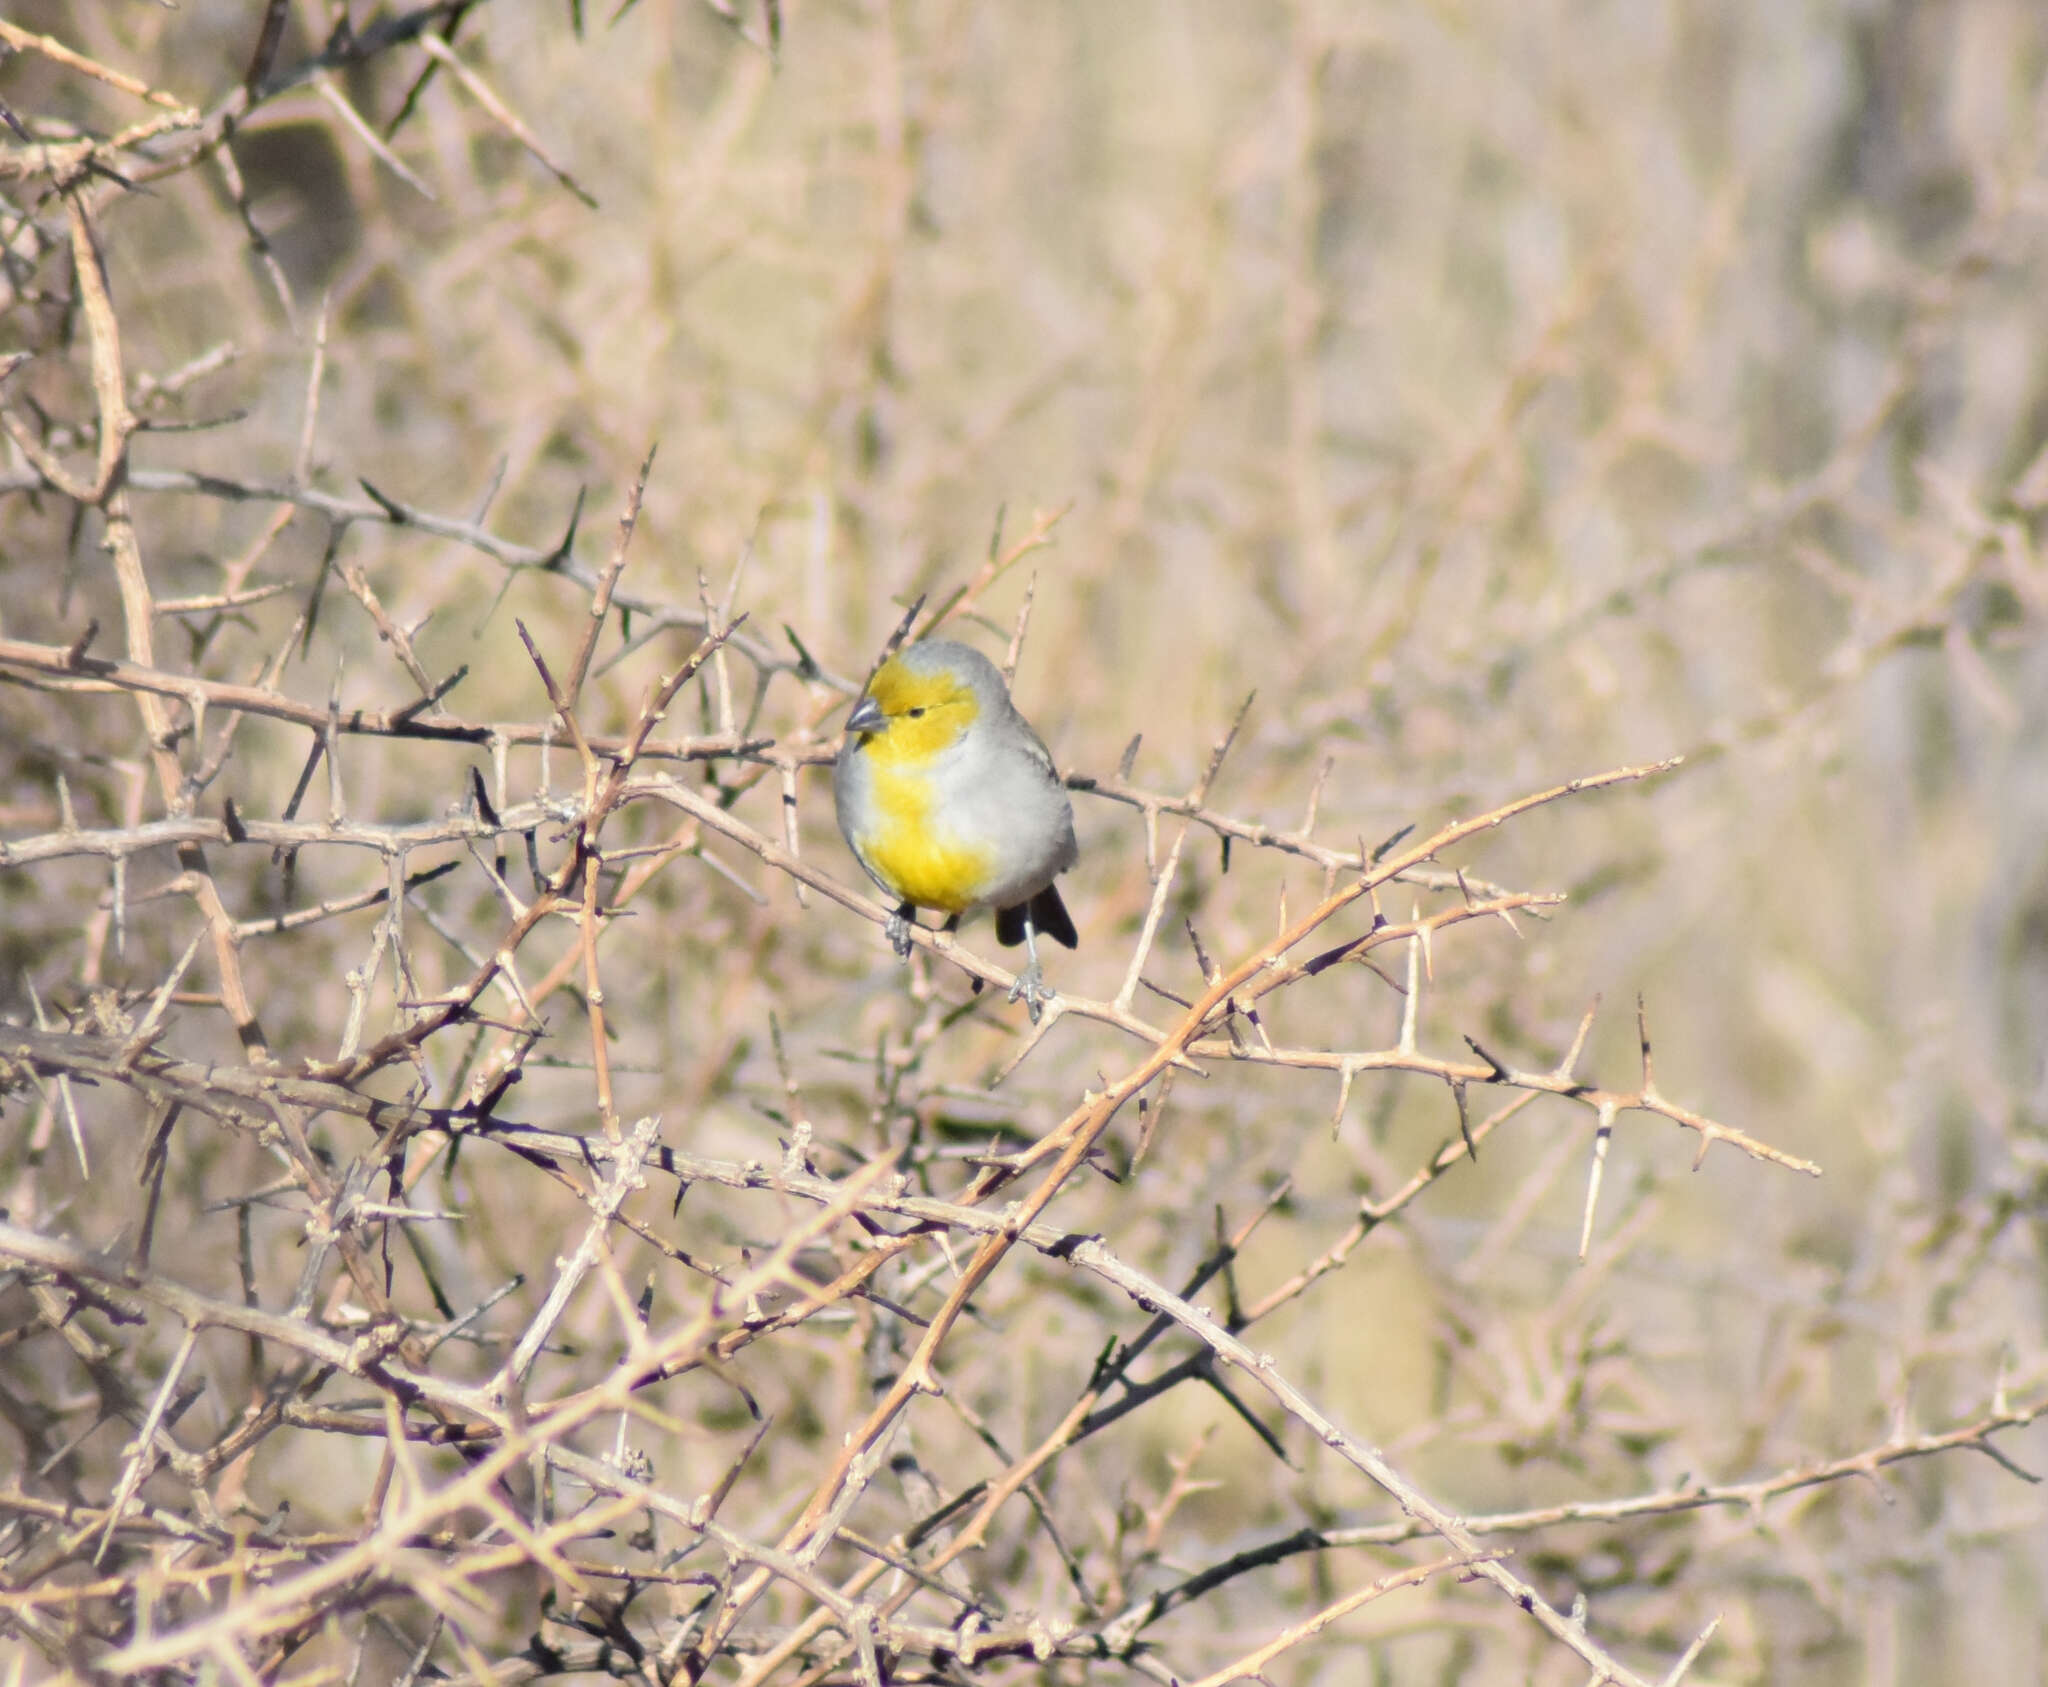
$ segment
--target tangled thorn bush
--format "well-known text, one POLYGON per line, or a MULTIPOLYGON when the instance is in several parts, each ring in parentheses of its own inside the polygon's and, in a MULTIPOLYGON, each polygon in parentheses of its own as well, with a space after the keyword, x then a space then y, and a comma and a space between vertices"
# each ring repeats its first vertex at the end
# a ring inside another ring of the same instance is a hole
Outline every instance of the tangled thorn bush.
MULTIPOLYGON (((975 8, 628 7, 608 23, 446 1, 360 17, 338 4, 154 13, 46 6, 1 25, 0 396, 5 741, 0 1613, 24 1679, 774 1682, 1939 1679, 2010 1671, 2038 1630, 2039 1512, 2020 1434, 2048 1408, 2038 1309, 2041 567, 2032 394, 1965 380, 2038 295, 2038 89, 1943 133, 1954 156, 1876 148, 1831 201, 1769 171, 1827 151, 1726 126, 1684 40, 1579 17, 1570 65, 1532 69, 1522 8, 1358 22, 1307 4, 1206 24, 1055 6, 1029 32, 975 8), (1034 1019, 986 922, 912 931, 905 965, 830 813, 841 721, 892 631, 985 649, 1053 748, 1081 833, 1066 893, 1082 937, 1034 1019), (1836 336, 1758 412, 1723 379, 1795 307, 1836 336), (1790 281, 1756 255, 1791 228, 1810 266, 1790 281), (1457 155, 1455 210, 1413 192, 1457 155)), ((1916 62, 1989 78, 2040 33, 2016 16, 1911 43, 1830 20, 1905 106, 1916 62)), ((1719 23, 1716 65, 1770 110, 1772 44, 1719 23)))

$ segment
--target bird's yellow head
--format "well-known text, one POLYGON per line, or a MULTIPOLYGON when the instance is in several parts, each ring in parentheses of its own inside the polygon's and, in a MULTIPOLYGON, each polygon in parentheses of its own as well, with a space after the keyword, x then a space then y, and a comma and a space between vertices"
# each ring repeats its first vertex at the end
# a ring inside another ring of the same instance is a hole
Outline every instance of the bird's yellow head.
POLYGON ((885 766, 916 767, 950 748, 964 736, 983 711, 972 668, 948 657, 954 646, 916 645, 882 663, 846 724, 872 762, 885 766))

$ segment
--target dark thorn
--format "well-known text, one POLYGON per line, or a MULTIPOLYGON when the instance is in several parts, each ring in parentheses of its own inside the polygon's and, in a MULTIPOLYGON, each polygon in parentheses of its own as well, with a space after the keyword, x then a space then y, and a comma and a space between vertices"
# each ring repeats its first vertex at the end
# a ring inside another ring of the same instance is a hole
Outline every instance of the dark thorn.
POLYGON ((500 824, 499 817, 489 798, 480 770, 473 766, 470 768, 472 795, 478 813, 487 825, 495 828, 500 824))
POLYGON ((1503 1082, 1509 1078, 1509 1070, 1474 1039, 1467 1035, 1464 1039, 1473 1052, 1488 1064, 1492 1070, 1488 1082, 1503 1082))
POLYGON ((78 638, 65 649, 65 668, 75 671, 81 666, 85 654, 100 632, 102 626, 96 617, 90 619, 78 638))
POLYGON ((1205 1368, 1201 1378, 1222 1397, 1279 1461, 1291 1468, 1297 1468, 1277 1438, 1210 1368, 1205 1368))
POLYGON ((1380 844, 1371 854, 1368 865, 1378 865, 1386 855, 1414 831, 1414 823, 1403 827, 1380 844))
POLYGON ((386 514, 395 525, 408 525, 411 519, 406 511, 367 480, 359 478, 358 483, 362 489, 386 514))
MULTIPOLYGON (((556 572, 567 562, 579 528, 588 489, 580 487, 565 531, 558 544, 541 565, 544 571, 556 572)), ((643 463, 642 472, 643 480, 648 465, 643 463)), ((647 461, 651 464, 652 450, 647 461)))
POLYGON ((401 726, 408 723, 425 710, 436 705, 468 676, 468 665, 464 664, 436 685, 433 690, 397 711, 392 718, 394 725, 401 726))
POLYGON ((325 750, 325 738, 317 734, 313 740, 306 763, 303 767, 296 786, 282 817, 287 822, 295 819, 325 750))
POLYGON ((797 675, 801 680, 812 681, 822 677, 822 669, 789 623, 783 623, 784 635, 798 655, 797 675))
POLYGON ((1372 934, 1368 933, 1346 941, 1316 955, 1303 964, 1304 976, 1314 976, 1343 960, 1353 953, 1372 934))

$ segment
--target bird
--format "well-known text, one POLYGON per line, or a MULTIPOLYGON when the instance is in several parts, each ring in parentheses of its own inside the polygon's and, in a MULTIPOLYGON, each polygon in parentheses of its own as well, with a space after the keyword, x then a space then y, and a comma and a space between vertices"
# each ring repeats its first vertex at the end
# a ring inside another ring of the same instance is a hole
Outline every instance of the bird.
POLYGON ((962 643, 937 640, 913 643, 879 664, 849 717, 834 776, 835 808, 841 831, 860 866, 896 905, 886 932, 899 957, 908 957, 911 925, 919 907, 943 912, 949 932, 971 911, 994 908, 998 942, 1026 945, 1030 961, 1010 988, 1009 1000, 1023 999, 1034 1025, 1053 993, 1045 986, 1036 941, 1041 933, 1075 949, 1079 936, 1054 880, 1078 860, 1071 805, 1050 753, 1012 702, 1004 676, 984 654, 962 643))

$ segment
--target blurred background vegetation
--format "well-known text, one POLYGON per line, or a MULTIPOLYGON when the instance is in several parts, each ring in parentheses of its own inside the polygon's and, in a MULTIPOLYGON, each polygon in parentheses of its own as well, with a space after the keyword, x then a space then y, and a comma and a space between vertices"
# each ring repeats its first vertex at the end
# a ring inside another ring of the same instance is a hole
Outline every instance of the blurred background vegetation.
MULTIPOLYGON (((136 411, 134 519, 159 600, 218 593, 233 558, 286 590, 227 616, 160 621, 156 663, 244 683, 289 648, 278 688, 310 704, 399 709, 418 694, 334 568, 358 567, 466 720, 547 718, 514 618, 563 661, 588 617, 582 585, 395 522, 333 529, 314 509, 147 485, 177 469, 271 487, 295 480, 318 322, 325 350, 306 484, 361 503, 360 487, 545 552, 586 499, 575 557, 601 563, 636 466, 659 443, 621 592, 689 619, 727 596, 780 665, 734 661, 747 729, 819 760, 847 693, 917 593, 943 598, 1049 517, 1049 537, 977 597, 966 634, 999 656, 1030 592, 1017 695, 1067 770, 1134 781, 1180 792, 1256 691, 1210 807, 1286 830, 1329 761, 1316 836, 1351 849, 1618 764, 1686 755, 1678 773, 1536 811, 1449 861, 1498 884, 1571 893, 1553 916, 1439 936, 1419 1017, 1424 1049, 1548 1069, 1601 998, 1582 1072, 1632 1086, 1641 996, 1665 1094, 1825 1168, 1815 1181, 1624 1115, 1582 1265, 1589 1114, 1540 1100, 1254 1333, 1287 1375, 1451 1509, 1471 1516, 1767 1478, 2048 1401, 2042 1294, 2048 1127, 2048 316, 2048 13, 2022 0, 1764 3, 972 3, 481 5, 426 14, 529 135, 407 39, 291 81, 343 24, 344 7, 304 0, 222 161, 158 136, 88 185, 136 411)), ((791 1102, 769 1015, 835 1176, 915 1135, 931 1183, 1001 1127, 1035 1138, 1134 1056, 1128 1036, 1073 1017, 994 1092, 1022 1017, 920 960, 913 991, 873 927, 711 839, 660 869, 604 942, 619 1109, 694 1152, 775 1163, 791 1102)), ((2040 1493, 1994 1459, 1953 1451, 1767 1501, 1509 1535, 1520 1571, 1654 1679, 1718 1615, 1691 1682, 2026 1680, 2048 1646, 2040 1493)), ((1052 1215, 1173 1285, 1292 1179, 1233 1269, 1247 1302, 1299 1271, 1457 1132, 1442 1085, 1365 1073, 1333 1131, 1334 1079, 1227 1064, 1176 1086, 1156 1139, 1124 1181, 1077 1181, 1052 1215)), ((976 1583, 1073 1625, 1251 1544, 1390 1517, 1386 1499, 1284 1422, 1285 1464, 1215 1392, 1185 1387, 1076 1448, 1000 1524, 976 1583)), ((89 458, 92 391, 57 199, 35 147, 144 120, 151 107, 31 46, 0 62, 8 151, 3 352, 33 352, 0 399, 54 447, 89 458)), ((1012 1258, 946 1350, 953 1402, 919 1401, 908 1428, 940 1497, 1037 1443, 1140 1315, 1045 1261, 1012 1258)), ((828 1320, 669 1387, 647 1454, 678 1494, 712 1487, 754 1431, 728 1379, 774 1420, 724 1516, 772 1540, 896 1359, 828 1320)), ((1584 1680, 1586 1668, 1483 1588, 1443 1582, 1367 1606, 1269 1665, 1275 1682, 1584 1680)), ((84 861, 0 870, 6 1015, 84 1010, 96 982, 150 992, 198 929, 184 901, 137 903, 118 958, 89 938, 108 875, 84 861)), ((160 816, 129 703, 7 686, 0 792, 10 839, 58 829, 57 771, 88 828, 160 816)), ((516 1332, 585 1222, 576 1199, 472 1151, 420 1187, 462 1221, 413 1237, 458 1307, 528 1274, 493 1316, 516 1332)), ((266 8, 21 3, 13 20, 211 114, 243 83, 266 8)), ((123 618, 95 525, 8 446, 0 544, 5 637, 58 646, 123 618)), ((1196 830, 1149 976, 1185 997, 1202 985, 1183 920, 1227 966, 1315 901, 1318 872, 1196 830)), ((12 1106, 0 1163, 12 1218, 109 1247, 135 1222, 134 1140, 104 1115, 84 1173, 59 1115, 12 1106)), ((1147 1631, 1191 1680, 1404 1557, 1298 1555, 1225 1585, 1147 1631)), ((279 1060, 332 1058, 378 910, 244 946, 250 987, 279 1060)), ((1131 808, 1077 794, 1079 951, 1052 964, 1061 989, 1113 996, 1150 896, 1144 823, 1131 808)), ((220 1203, 277 1175, 253 1142, 181 1126, 164 1197, 189 1223, 154 1263, 216 1296, 240 1294, 220 1203)), ((312 1531, 357 1521, 378 1443, 279 1435, 245 1473, 250 1503, 312 1531)), ((372 979, 369 1041, 466 973, 503 918, 484 877, 460 873, 422 893, 414 991, 372 979)), ((460 805, 476 751, 351 739, 340 758, 349 815, 392 824, 460 805)), ((1358 968, 1272 1007, 1275 1040, 1344 1050, 1391 1046, 1402 998, 1358 968)), ((217 853, 229 909, 244 919, 382 882, 359 854, 217 853)), ((592 1129, 585 1007, 561 994, 514 1111, 557 1130, 592 1129)), ((279 815, 304 767, 308 733, 252 721, 202 811, 279 815)), ((707 1259, 756 1257, 799 1212, 693 1190, 675 1234, 707 1259)), ((617 1345, 610 1304, 590 1290, 535 1382, 562 1393, 617 1345)), ((617 733, 681 635, 598 668, 584 724, 617 733)), ((205 1442, 241 1412, 249 1357, 221 1334, 180 1437, 205 1442)), ((253 1220, 264 1305, 291 1298, 305 1216, 283 1203, 253 1220)), ((503 1578, 471 1637, 510 1654, 542 1621, 540 1576, 503 1578)), ((683 770, 775 837, 780 785, 736 759, 683 770)), ((804 858, 852 883, 820 770, 797 779, 804 858)), ((189 1002, 166 1036, 191 1057, 238 1057, 224 1016, 189 1002)), ((72 1454, 84 1490, 107 1491, 133 1428, 109 1423, 72 1454)), ((396 1672, 427 1624, 387 1603, 363 1679, 396 1672)), ((1128 1662, 984 1665, 987 1679, 1126 1679, 1128 1662)), ((0 1354, 12 1398, 40 1397, 48 1334, 0 1354)), ((881 1539, 929 1510, 906 1480, 861 1526, 881 1539)), ((177 1330, 126 1350, 148 1400, 177 1330)), ((656 844, 674 819, 630 808, 610 841, 656 844)), ((690 690, 664 730, 713 731, 710 690, 690 690)), ((2038 1428, 1997 1443, 2020 1466, 2044 1461, 2038 1428)), ((452 1047, 422 1062, 428 1086, 462 1082, 452 1047)), ((177 870, 138 856, 131 896, 177 870)))

